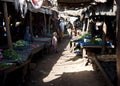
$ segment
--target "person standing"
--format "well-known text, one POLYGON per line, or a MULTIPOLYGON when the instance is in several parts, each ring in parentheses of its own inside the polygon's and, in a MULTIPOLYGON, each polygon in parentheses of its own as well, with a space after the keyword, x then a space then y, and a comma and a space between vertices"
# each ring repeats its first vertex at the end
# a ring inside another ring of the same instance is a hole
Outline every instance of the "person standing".
POLYGON ((67 25, 66 26, 69 37, 70 39, 71 37, 71 33, 72 25, 70 21, 69 21, 67 25))
POLYGON ((74 24, 73 25, 71 32, 71 37, 72 39, 75 35, 76 37, 76 31, 77 33, 76 28, 74 24))
POLYGON ((53 51, 56 53, 58 53, 57 46, 57 41, 58 43, 57 36, 57 32, 53 32, 52 43, 53 51))
POLYGON ((59 23, 62 33, 62 38, 64 38, 64 31, 65 27, 64 20, 62 17, 60 20, 60 25, 59 23))
POLYGON ((24 40, 29 43, 31 40, 30 27, 27 25, 25 29, 25 31, 24 40))

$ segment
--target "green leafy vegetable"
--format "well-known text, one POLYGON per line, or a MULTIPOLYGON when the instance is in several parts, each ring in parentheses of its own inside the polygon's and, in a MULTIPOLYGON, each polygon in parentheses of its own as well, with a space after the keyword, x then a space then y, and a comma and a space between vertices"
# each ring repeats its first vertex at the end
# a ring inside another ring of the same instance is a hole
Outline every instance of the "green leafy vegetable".
POLYGON ((27 43, 23 40, 19 40, 14 43, 13 44, 14 47, 23 46, 27 45, 25 44, 27 43))
POLYGON ((20 55, 16 53, 13 49, 7 49, 5 50, 4 50, 3 54, 4 58, 8 58, 13 59, 15 60, 20 58, 20 55))

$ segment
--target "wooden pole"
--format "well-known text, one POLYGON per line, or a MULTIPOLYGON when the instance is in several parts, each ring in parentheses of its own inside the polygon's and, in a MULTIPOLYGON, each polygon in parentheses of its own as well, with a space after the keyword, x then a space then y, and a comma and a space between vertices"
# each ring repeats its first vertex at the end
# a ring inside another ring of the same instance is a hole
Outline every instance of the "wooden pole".
POLYGON ((116 30, 117 34, 117 83, 118 85, 116 86, 120 86, 120 7, 118 5, 117 8, 118 6, 117 11, 117 32, 116 30))
POLYGON ((49 18, 48 29, 48 33, 50 33, 50 29, 51 19, 51 15, 49 18))
POLYGON ((32 26, 32 12, 30 12, 30 28, 31 40, 33 43, 33 37, 32 26))
POLYGON ((33 37, 32 28, 32 12, 30 12, 30 32, 33 37))
POLYGON ((44 28, 45 34, 43 35, 46 35, 46 28, 47 30, 46 25, 46 14, 44 12, 44 26, 45 24, 44 28))
POLYGON ((107 25, 106 25, 105 21, 104 21, 102 29, 103 31, 102 39, 103 41, 101 54, 105 54, 105 50, 106 38, 107 29, 107 25))
POLYGON ((8 15, 7 6, 7 2, 3 2, 3 6, 4 12, 5 23, 7 34, 8 46, 8 47, 12 49, 12 41, 11 37, 9 24, 8 21, 8 15))
POLYGON ((86 31, 88 34, 89 26, 89 17, 87 20, 87 27, 86 31))
POLYGON ((117 39, 116 37, 117 41, 117 48, 116 46, 117 50, 116 48, 117 53, 116 51, 117 57, 117 65, 116 63, 117 67, 117 86, 120 86, 120 1, 118 0, 116 0, 117 4, 117 21, 116 19, 117 23, 116 26, 117 32, 116 30, 117 34, 116 32, 117 36, 117 39))

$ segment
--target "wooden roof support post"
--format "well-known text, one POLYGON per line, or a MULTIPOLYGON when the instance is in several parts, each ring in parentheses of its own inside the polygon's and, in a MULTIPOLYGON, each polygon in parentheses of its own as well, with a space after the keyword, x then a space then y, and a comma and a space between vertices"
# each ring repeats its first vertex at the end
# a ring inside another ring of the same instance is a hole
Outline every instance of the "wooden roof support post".
POLYGON ((50 14, 49 18, 48 27, 48 33, 50 33, 50 29, 51 21, 52 16, 50 14))
POLYGON ((32 12, 30 12, 30 28, 31 40, 33 43, 33 36, 32 25, 32 12))
POLYGON ((87 22, 87 26, 86 31, 88 34, 89 29, 90 19, 88 17, 87 22))
POLYGON ((12 41, 11 37, 9 24, 8 21, 8 15, 7 6, 7 2, 3 2, 3 6, 4 12, 5 23, 7 34, 8 44, 9 48, 13 49, 12 48, 12 41))
POLYGON ((105 22, 106 21, 104 21, 102 29, 103 31, 102 39, 103 41, 101 54, 105 54, 105 50, 106 38, 107 30, 107 26, 105 22))
POLYGON ((46 28, 47 30, 46 25, 47 25, 46 22, 46 13, 44 13, 44 23, 45 27, 44 25, 44 31, 45 31, 44 35, 46 35, 46 28))
POLYGON ((116 63, 117 67, 117 80, 118 78, 117 82, 117 86, 120 86, 120 1, 118 0, 116 0, 117 4, 117 21, 116 19, 117 23, 117 27, 116 25, 117 29, 116 27, 117 31, 116 30, 117 34, 116 32, 117 36, 116 38, 117 40, 117 48, 116 46, 117 50, 116 48, 117 52, 116 51, 117 56, 117 65, 116 63))

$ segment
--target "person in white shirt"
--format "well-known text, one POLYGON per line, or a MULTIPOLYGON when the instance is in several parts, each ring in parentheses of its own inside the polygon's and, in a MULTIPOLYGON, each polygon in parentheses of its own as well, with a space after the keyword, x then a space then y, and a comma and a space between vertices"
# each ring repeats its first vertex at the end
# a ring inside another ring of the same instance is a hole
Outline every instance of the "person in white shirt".
POLYGON ((59 24, 62 31, 62 37, 64 37, 64 33, 65 25, 63 19, 61 19, 60 22, 60 24, 59 24))
POLYGON ((56 54, 58 52, 57 47, 57 41, 58 43, 57 36, 57 32, 53 32, 52 42, 53 50, 56 54))

